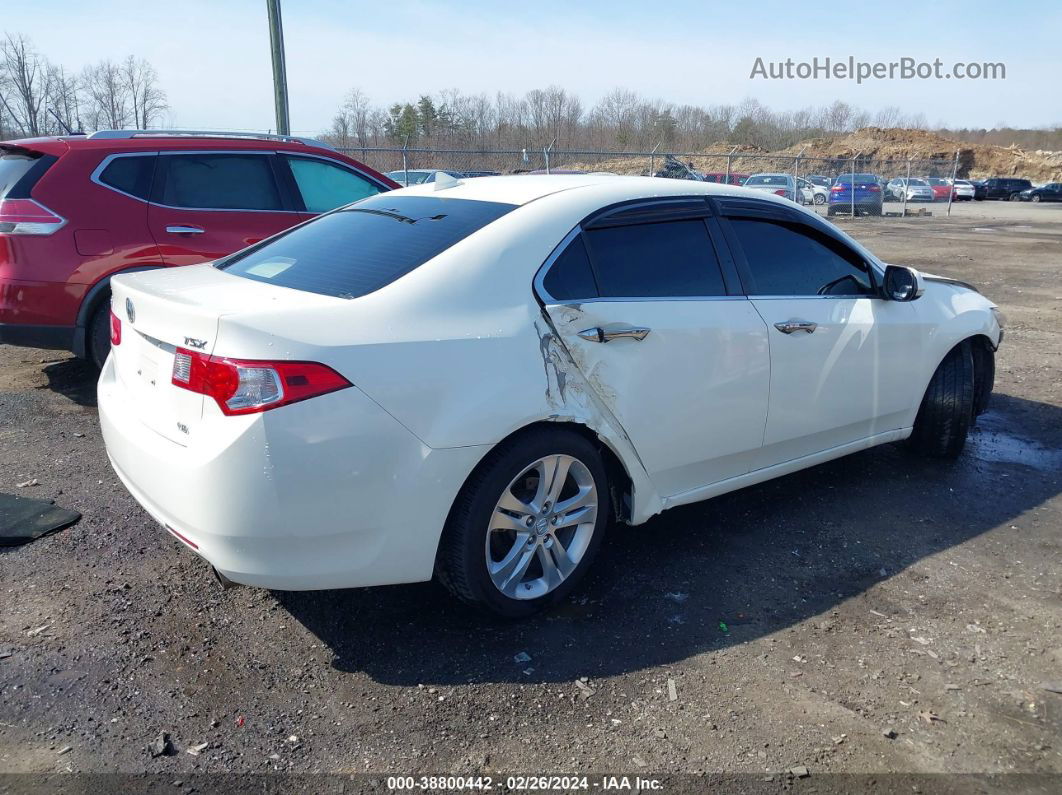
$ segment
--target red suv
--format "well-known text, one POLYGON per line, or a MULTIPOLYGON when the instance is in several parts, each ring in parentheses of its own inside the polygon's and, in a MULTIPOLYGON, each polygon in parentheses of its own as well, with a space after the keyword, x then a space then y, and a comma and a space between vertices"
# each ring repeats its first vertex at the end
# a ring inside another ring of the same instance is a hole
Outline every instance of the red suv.
POLYGON ((0 143, 0 343, 67 350, 101 365, 109 350, 109 279, 117 273, 206 262, 236 251, 332 208, 399 186, 396 182, 318 141, 285 136, 126 130, 97 132, 90 135, 26 139, 0 143))

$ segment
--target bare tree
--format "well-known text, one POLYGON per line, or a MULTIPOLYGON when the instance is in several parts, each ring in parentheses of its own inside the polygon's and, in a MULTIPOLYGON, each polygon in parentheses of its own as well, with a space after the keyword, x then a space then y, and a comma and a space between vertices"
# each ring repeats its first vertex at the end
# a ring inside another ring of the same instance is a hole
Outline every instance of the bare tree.
POLYGON ((51 116, 45 119, 45 129, 60 134, 81 131, 79 84, 76 76, 68 74, 63 66, 49 65, 47 106, 51 116))
POLYGON ((86 66, 82 73, 82 84, 85 95, 91 126, 97 129, 123 129, 136 120, 131 118, 130 89, 122 67, 109 60, 104 60, 93 66, 86 66))
POLYGON ((159 116, 168 107, 165 92, 159 87, 157 74, 153 66, 147 60, 129 55, 121 66, 120 75, 127 93, 133 126, 139 129, 148 129, 151 125, 151 121, 159 116))
POLYGON ((0 44, 0 102, 17 133, 33 136, 40 135, 44 130, 45 111, 44 104, 48 91, 48 64, 36 51, 29 40, 20 34, 7 34, 0 44))

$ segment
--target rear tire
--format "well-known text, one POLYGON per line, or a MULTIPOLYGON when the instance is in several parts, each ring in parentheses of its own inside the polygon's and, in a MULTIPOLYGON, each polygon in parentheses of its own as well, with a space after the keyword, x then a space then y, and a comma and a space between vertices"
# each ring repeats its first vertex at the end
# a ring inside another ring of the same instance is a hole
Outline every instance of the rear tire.
POLYGON ((606 468, 596 447, 579 434, 561 429, 537 428, 498 445, 471 474, 455 500, 442 535, 436 561, 436 577, 457 599, 506 618, 523 618, 559 602, 577 586, 600 548, 611 512, 606 468), (551 461, 567 464, 565 481, 552 489, 537 491, 551 461), (555 522, 550 511, 560 506, 555 522), (564 507, 579 500, 579 504, 564 511, 564 507))
POLYGON ((86 351, 88 360, 98 369, 102 369, 111 348, 110 335, 110 303, 109 294, 102 299, 101 303, 94 312, 87 328, 86 351))
POLYGON ((923 397, 909 442, 910 449, 929 457, 954 459, 962 452, 974 415, 975 390, 973 353, 970 340, 965 340, 949 352, 935 372, 923 397))
POLYGON ((1041 197, 1037 194, 1033 194, 1031 198, 1031 201, 1035 203, 1039 203, 1041 201, 1041 197))

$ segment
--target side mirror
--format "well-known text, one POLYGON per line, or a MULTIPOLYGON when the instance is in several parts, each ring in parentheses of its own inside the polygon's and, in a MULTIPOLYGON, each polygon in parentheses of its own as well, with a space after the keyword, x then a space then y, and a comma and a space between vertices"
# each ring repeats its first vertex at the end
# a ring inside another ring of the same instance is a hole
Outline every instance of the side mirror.
POLYGON ((907 266, 888 265, 885 271, 882 288, 885 299, 902 302, 912 301, 920 297, 924 291, 924 283, 921 274, 916 270, 907 266))

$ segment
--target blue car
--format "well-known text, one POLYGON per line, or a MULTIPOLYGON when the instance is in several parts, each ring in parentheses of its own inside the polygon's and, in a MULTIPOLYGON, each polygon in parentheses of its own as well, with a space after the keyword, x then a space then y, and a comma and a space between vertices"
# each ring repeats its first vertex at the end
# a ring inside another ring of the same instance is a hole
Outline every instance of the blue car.
POLYGON ((854 206, 855 214, 882 215, 883 199, 882 179, 876 175, 855 173, 857 174, 842 174, 835 178, 829 192, 827 215, 832 216, 838 213, 851 213, 853 209, 853 181, 854 183, 854 206))

